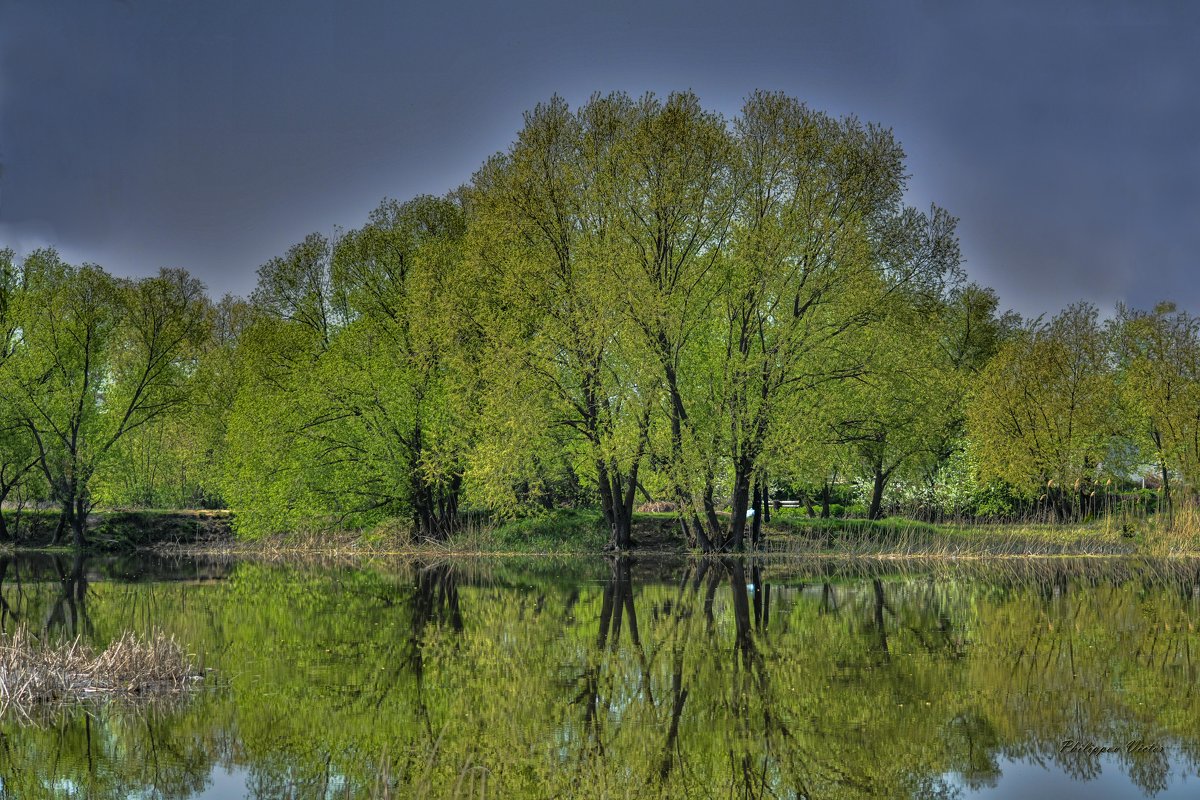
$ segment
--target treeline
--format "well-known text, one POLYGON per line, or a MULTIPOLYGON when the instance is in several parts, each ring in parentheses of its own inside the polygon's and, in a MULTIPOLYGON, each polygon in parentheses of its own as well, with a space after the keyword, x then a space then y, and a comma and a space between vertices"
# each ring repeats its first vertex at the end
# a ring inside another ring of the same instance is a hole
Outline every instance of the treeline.
POLYGON ((95 266, 71 267, 47 250, 3 262, 0 493, 9 511, 33 500, 58 504, 58 539, 70 529, 82 545, 91 505, 229 505, 246 536, 319 526, 363 528, 398 519, 422 538, 446 538, 469 507, 508 517, 564 505, 600 507, 616 548, 629 546, 633 509, 643 501, 668 501, 696 548, 744 548, 770 496, 800 496, 816 502, 860 486, 866 516, 877 517, 899 504, 919 514, 1000 517, 1042 507, 1063 520, 1103 511, 1103 501, 1151 468, 1167 500, 1192 495, 1200 450, 1200 331, 1194 318, 1166 304, 1149 313, 1122 308, 1107 323, 1088 305, 1073 306, 1048 322, 999 313, 993 291, 965 282, 953 218, 943 210, 906 207, 904 153, 890 131, 852 118, 835 119, 785 96, 759 92, 732 121, 702 108, 696 96, 598 96, 574 111, 558 97, 532 110, 512 147, 486 161, 469 184, 445 196, 383 202, 358 229, 308 237, 262 267, 252 297, 211 302, 194 279, 176 270, 136 282, 113 278, 95 266))

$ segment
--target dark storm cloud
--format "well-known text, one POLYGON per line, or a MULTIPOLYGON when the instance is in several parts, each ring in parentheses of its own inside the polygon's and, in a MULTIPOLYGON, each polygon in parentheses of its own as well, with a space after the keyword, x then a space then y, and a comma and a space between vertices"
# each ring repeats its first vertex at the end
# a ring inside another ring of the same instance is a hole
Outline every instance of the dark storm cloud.
POLYGON ((780 89, 834 113, 850 113, 894 127, 909 154, 912 203, 938 202, 959 216, 970 275, 998 289, 1005 302, 1027 312, 1051 311, 1082 297, 1109 308, 1119 299, 1144 306, 1167 296, 1200 311, 1193 275, 1200 239, 1200 103, 1192 83, 1200 72, 1200 18, 1191 4, 1057 3, 907 3, 717 4, 428 3, 40 2, 0 1, 0 240, 24 248, 53 242, 72 260, 96 260, 119 274, 145 273, 164 265, 186 266, 218 292, 250 290, 255 267, 310 231, 358 224, 381 197, 445 191, 467 180, 484 157, 510 143, 525 109, 557 92, 578 103, 595 91, 695 89, 705 104, 733 115, 750 89, 780 89))

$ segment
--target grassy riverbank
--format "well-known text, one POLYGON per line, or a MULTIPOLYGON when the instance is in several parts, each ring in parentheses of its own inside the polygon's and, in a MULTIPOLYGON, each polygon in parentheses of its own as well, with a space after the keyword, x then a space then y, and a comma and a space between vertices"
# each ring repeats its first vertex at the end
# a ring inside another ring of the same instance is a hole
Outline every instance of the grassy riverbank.
MULTIPOLYGON (((88 516, 88 550, 103 551, 118 551, 170 545, 192 545, 216 539, 233 538, 232 513, 224 510, 145 509, 141 510, 98 510, 88 516)), ((11 541, 0 543, 0 549, 24 549, 37 550, 70 548, 70 531, 60 545, 54 545, 53 537, 59 518, 58 510, 25 510, 15 521, 9 519, 11 541)))
MULTIPOLYGON (((380 556, 398 554, 426 555, 583 554, 603 552, 608 538, 600 513, 593 510, 560 509, 541 516, 497 523, 477 515, 469 515, 460 529, 442 542, 414 542, 403 524, 387 525, 363 532, 307 531, 250 540, 235 537, 231 512, 157 510, 100 512, 90 520, 90 550, 106 551, 150 549, 181 553, 268 555, 312 554, 380 556)), ((1171 526, 1152 516, 1136 520, 1112 517, 1076 523, 926 523, 898 517, 875 520, 851 518, 811 518, 801 511, 783 510, 765 524, 762 551, 775 556, 892 556, 947 557, 1046 555, 1200 555, 1200 521, 1187 517, 1177 518, 1171 526)), ((634 514, 634 551, 646 553, 684 553, 689 549, 673 513, 634 514)), ((39 518, 26 521, 28 534, 18 542, 17 549, 47 549, 56 517, 46 511, 39 518)))
MULTIPOLYGON (((994 556, 1163 556, 1200 554, 1200 528, 1178 524, 1169 530, 1151 519, 1136 527, 1112 518, 1072 524, 1020 523, 993 524, 925 523, 897 517, 879 520, 819 518, 783 513, 765 525, 761 552, 778 557, 844 556, 960 558, 994 556)), ((256 540, 212 539, 184 549, 190 552, 226 555, 360 555, 368 557, 398 555, 441 556, 541 554, 567 555, 603 553, 608 538, 599 512, 588 510, 558 510, 543 516, 494 524, 473 518, 444 542, 413 543, 404 531, 386 527, 367 532, 309 532, 256 540)), ((689 550, 673 513, 634 515, 634 552, 648 554, 682 554, 689 550)))

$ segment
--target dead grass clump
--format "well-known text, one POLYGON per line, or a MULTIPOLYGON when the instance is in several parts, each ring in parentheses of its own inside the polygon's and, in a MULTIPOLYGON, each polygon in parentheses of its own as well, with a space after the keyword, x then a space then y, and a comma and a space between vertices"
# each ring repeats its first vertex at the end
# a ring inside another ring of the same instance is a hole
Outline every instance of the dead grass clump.
POLYGON ((662 513, 673 512, 677 510, 677 505, 669 501, 652 501, 641 504, 636 510, 639 513, 662 513))
POLYGON ((0 718, 12 711, 28 719, 33 709, 42 706, 113 696, 145 698, 179 693, 199 679, 192 661, 175 639, 160 632, 144 640, 127 632, 98 654, 79 639, 56 646, 39 640, 21 626, 11 636, 0 633, 0 718))

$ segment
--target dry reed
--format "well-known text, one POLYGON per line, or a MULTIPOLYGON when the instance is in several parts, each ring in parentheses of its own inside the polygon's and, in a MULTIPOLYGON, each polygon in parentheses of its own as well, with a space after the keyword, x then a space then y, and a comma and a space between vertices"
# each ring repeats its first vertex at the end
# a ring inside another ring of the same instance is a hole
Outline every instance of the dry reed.
POLYGON ((179 694, 200 679, 191 659, 174 638, 159 632, 145 639, 127 632, 98 654, 80 638, 56 646, 39 640, 24 627, 19 627, 10 635, 0 633, 0 718, 13 714, 31 722, 34 709, 60 704, 118 696, 132 700, 179 694))

